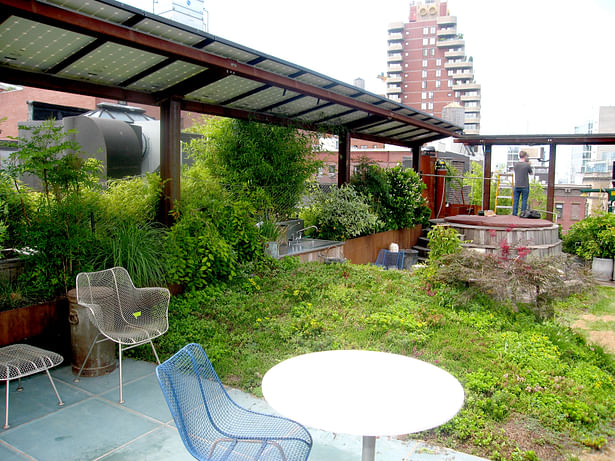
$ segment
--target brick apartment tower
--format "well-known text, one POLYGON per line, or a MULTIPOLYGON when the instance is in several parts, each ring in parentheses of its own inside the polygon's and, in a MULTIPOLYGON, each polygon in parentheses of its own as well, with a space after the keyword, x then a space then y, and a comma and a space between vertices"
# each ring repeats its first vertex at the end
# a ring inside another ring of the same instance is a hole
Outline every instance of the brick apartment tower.
POLYGON ((473 64, 472 59, 466 56, 463 35, 457 32, 457 18, 449 14, 446 1, 434 0, 411 3, 408 23, 393 23, 389 25, 388 36, 387 97, 408 106, 419 109, 432 115, 458 123, 458 118, 452 117, 449 111, 459 113, 459 106, 463 107, 465 114, 463 126, 465 134, 480 134, 480 112, 481 86, 474 81, 473 64))

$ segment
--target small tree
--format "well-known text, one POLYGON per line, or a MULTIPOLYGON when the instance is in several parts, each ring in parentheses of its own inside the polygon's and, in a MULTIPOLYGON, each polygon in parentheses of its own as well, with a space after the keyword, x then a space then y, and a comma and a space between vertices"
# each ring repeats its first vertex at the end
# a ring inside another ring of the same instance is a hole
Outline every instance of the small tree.
POLYGON ((21 127, 32 132, 30 137, 17 138, 20 149, 10 155, 11 163, 8 168, 12 175, 18 189, 17 176, 29 174, 39 178, 48 204, 53 196, 59 202, 72 192, 78 192, 80 187, 96 185, 101 167, 100 162, 94 159, 86 159, 79 156, 82 147, 76 142, 68 138, 76 132, 72 130, 65 130, 52 119, 43 122, 41 125, 32 127, 21 127))
POLYGON ((312 134, 292 128, 239 120, 218 118, 208 120, 205 124, 195 127, 195 131, 204 135, 203 139, 191 143, 189 148, 194 157, 207 159, 214 173, 224 183, 252 196, 263 211, 271 210, 280 217, 287 217, 293 212, 306 189, 307 181, 317 172, 321 162, 316 159, 312 147, 315 143, 312 134))
POLYGON ((20 149, 11 154, 9 163, 3 166, 20 196, 24 218, 17 232, 19 243, 34 250, 27 259, 27 276, 31 286, 43 296, 48 297, 64 292, 72 285, 76 274, 90 259, 94 250, 96 238, 90 226, 95 200, 90 200, 82 192, 98 185, 97 174, 101 167, 97 160, 78 157, 81 152, 80 146, 68 138, 75 132, 65 131, 51 119, 31 129, 31 136, 17 138, 20 149), (40 180, 43 195, 29 193, 28 189, 21 186, 21 175, 32 175, 40 180), (26 202, 32 203, 32 212, 28 216, 26 202))

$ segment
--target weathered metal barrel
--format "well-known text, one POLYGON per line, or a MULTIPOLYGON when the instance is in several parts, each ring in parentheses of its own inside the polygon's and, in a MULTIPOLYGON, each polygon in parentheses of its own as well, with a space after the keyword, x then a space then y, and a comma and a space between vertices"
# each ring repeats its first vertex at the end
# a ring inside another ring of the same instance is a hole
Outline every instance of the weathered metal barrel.
MULTIPOLYGON (((69 308, 69 319, 71 334, 72 360, 72 372, 76 375, 83 364, 92 343, 100 331, 90 321, 87 308, 78 304, 76 297, 76 289, 73 289, 68 292, 69 308)), ((112 372, 116 367, 116 360, 115 356, 116 344, 111 341, 104 341, 95 345, 82 371, 81 376, 89 377, 100 376, 112 372)))

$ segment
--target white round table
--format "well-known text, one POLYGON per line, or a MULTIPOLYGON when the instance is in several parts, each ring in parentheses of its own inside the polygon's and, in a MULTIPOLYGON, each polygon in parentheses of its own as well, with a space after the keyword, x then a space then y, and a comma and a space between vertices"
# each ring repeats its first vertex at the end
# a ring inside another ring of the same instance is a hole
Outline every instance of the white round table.
POLYGON ((426 362, 400 355, 371 351, 349 350, 337 350, 306 354, 283 361, 269 370, 263 378, 262 389, 265 399, 278 412, 305 425, 332 432, 359 435, 363 436, 363 461, 374 461, 376 436, 406 434, 426 430, 440 425, 451 419, 460 409, 464 400, 464 391, 459 381, 447 372, 426 362))

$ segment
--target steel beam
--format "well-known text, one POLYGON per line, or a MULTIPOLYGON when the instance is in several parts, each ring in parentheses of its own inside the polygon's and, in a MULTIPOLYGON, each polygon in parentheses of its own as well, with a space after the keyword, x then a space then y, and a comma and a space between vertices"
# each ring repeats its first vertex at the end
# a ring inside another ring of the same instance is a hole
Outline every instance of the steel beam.
POLYGON ((160 173, 163 186, 163 200, 161 206, 161 218, 165 224, 169 225, 174 221, 171 213, 180 199, 180 183, 181 161, 180 135, 181 127, 181 104, 179 99, 168 99, 161 102, 160 107, 161 126, 160 133, 160 156, 160 173))

